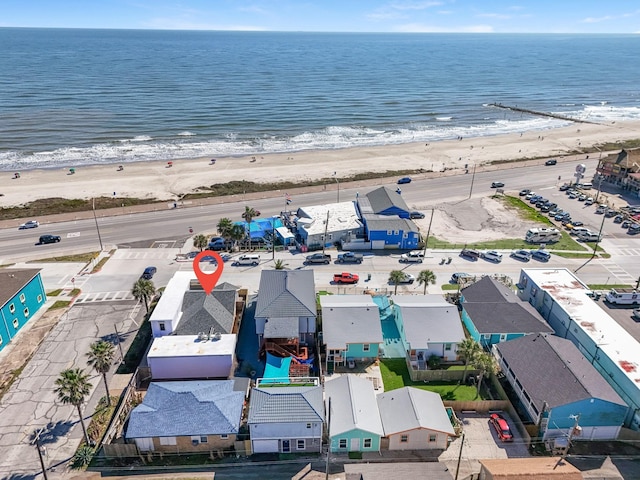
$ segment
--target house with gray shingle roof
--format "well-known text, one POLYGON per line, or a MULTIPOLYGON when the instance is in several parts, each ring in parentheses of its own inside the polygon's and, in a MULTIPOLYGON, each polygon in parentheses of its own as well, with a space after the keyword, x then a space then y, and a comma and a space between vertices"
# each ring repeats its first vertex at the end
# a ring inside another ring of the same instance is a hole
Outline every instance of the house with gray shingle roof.
POLYGON ((329 400, 330 402, 330 420, 329 429, 330 447, 332 452, 368 451, 380 451, 380 438, 384 435, 373 383, 369 379, 348 373, 324 382, 326 411, 329 412, 329 400))
POLYGON ((533 306, 517 297, 516 292, 493 278, 487 276, 475 283, 466 287, 461 290, 461 318, 471 338, 487 349, 497 343, 515 339, 525 335, 541 333, 554 333, 552 329, 533 306))
POLYGON ((262 270, 255 311, 256 332, 261 342, 268 342, 288 344, 295 342, 308 345, 313 345, 316 328, 316 315, 317 317, 314 276, 312 270, 262 270))
POLYGON ((326 371, 333 371, 333 367, 344 366, 347 360, 355 360, 371 362, 378 358, 380 346, 383 342, 382 327, 378 308, 370 295, 321 295, 320 300, 322 311, 322 337, 327 353, 325 357, 326 363, 326 371))
POLYGON ((7 345, 46 302, 46 296, 43 283, 40 274, 40 269, 18 269, 8 268, 0 270, 0 351, 7 345))
POLYGON ((253 454, 277 452, 283 453, 302 452, 321 452, 324 416, 323 393, 322 386, 284 386, 268 385, 252 388, 248 419, 253 454))
POLYGON ((582 429, 581 439, 616 439, 628 413, 628 406, 571 341, 553 335, 540 334, 521 337, 517 339, 494 345, 493 351, 505 376, 532 422, 540 425, 542 439, 566 436, 574 424, 574 419, 570 416, 580 414, 579 424, 582 429))
POLYGON ((434 355, 446 361, 456 361, 458 344, 464 340, 465 336, 457 307, 447 302, 441 294, 428 294, 426 295, 393 295, 392 298, 395 320, 409 362, 414 370, 425 370, 430 356, 434 355))
POLYGON ((393 450, 402 450, 447 449, 449 436, 455 436, 455 432, 439 394, 425 390, 412 387, 404 387, 377 395, 377 401, 384 431, 383 447, 393 450))
POLYGON ((403 218, 409 218, 410 210, 403 198, 402 195, 387 187, 383 186, 375 189, 362 196, 358 196, 357 200, 359 212, 363 215, 369 214, 390 215, 397 216, 403 218))
POLYGON ((131 411, 125 435, 126 440, 135 442, 140 451, 157 451, 167 453, 204 453, 232 447, 241 426, 243 408, 249 389, 249 379, 236 379, 232 380, 152 382, 141 403, 131 411))

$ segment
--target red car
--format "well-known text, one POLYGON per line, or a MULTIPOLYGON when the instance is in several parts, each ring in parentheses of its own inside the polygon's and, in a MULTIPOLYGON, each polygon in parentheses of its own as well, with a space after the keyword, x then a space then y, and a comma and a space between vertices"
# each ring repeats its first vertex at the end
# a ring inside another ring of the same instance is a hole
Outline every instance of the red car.
POLYGON ((497 434, 501 441, 505 442, 509 442, 513 441, 513 437, 511 433, 509 425, 505 418, 499 414, 495 413, 490 415, 490 422, 496 430, 497 434))

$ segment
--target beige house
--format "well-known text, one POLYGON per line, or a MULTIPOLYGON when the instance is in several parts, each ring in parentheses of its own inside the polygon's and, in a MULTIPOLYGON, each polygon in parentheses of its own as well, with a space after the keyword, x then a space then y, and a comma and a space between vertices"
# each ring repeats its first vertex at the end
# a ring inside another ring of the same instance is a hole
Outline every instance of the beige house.
POLYGON ((480 460, 481 468, 479 480, 540 480, 545 479, 580 480, 584 479, 581 473, 576 467, 565 461, 559 463, 559 458, 539 457, 533 457, 529 458, 492 459, 480 460))
POLYGON ((455 436, 455 432, 440 396, 436 393, 412 387, 406 387, 386 392, 377 396, 377 401, 384 432, 381 448, 386 448, 390 450, 431 450, 435 449, 446 450, 450 436, 455 436))

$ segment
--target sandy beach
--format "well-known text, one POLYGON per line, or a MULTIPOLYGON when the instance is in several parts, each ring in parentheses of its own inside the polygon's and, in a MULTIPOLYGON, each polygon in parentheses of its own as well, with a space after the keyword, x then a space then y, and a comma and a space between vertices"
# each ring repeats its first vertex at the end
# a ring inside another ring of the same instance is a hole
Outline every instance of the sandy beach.
POLYGON ((244 179, 260 183, 284 180, 300 182, 307 180, 330 177, 335 173, 341 180, 360 172, 417 169, 432 171, 463 168, 465 164, 480 165, 498 161, 552 157, 587 150, 604 143, 640 138, 640 121, 610 123, 606 125, 576 124, 558 129, 493 136, 456 139, 427 143, 415 143, 365 148, 313 151, 228 158, 216 157, 215 165, 210 163, 211 158, 177 160, 170 163, 163 161, 124 164, 122 172, 114 165, 76 167, 74 175, 67 169, 43 169, 20 172, 20 178, 13 178, 13 172, 3 172, 4 180, 0 189, 0 207, 21 205, 37 199, 59 197, 74 199, 83 199, 100 196, 132 197, 165 200, 174 200, 185 194, 197 191, 198 187, 244 179))

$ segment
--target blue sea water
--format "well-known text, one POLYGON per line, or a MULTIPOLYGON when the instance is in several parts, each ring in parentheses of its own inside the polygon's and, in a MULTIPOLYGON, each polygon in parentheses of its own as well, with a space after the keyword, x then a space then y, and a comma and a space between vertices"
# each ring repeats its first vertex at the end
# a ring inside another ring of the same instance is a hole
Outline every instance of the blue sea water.
POLYGON ((153 160, 245 155, 403 143, 546 129, 565 125, 564 121, 509 112, 487 105, 494 102, 598 121, 640 119, 640 88, 639 35, 375 34, 36 29, 0 28, 0 169, 7 170, 153 160))

